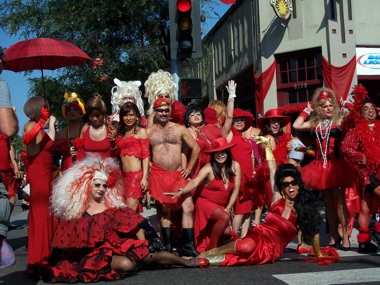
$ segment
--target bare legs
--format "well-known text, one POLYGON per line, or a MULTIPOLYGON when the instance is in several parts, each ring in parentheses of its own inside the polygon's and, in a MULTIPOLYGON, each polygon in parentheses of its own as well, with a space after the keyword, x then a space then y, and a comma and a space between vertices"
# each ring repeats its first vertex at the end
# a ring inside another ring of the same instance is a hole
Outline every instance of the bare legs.
POLYGON ((235 214, 233 219, 232 226, 233 231, 238 232, 241 226, 241 232, 240 236, 241 238, 245 237, 248 232, 250 225, 250 213, 246 213, 248 214, 235 214))
POLYGON ((342 227, 342 246, 349 249, 350 245, 348 234, 348 223, 347 225, 348 217, 348 213, 346 204, 345 199, 345 188, 334 188, 322 191, 322 195, 325 207, 327 219, 329 223, 332 236, 334 243, 331 243, 331 245, 339 241, 340 237, 338 230, 339 222, 342 227))

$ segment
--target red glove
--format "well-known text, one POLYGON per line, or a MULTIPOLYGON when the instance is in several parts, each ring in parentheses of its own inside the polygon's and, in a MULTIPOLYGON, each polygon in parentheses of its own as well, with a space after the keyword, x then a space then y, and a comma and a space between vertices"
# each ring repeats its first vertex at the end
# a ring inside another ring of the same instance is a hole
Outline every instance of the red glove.
POLYGON ((28 145, 29 144, 34 140, 38 133, 42 128, 45 123, 50 116, 50 112, 48 108, 46 108, 45 104, 44 104, 41 109, 41 113, 39 121, 36 124, 33 128, 26 133, 24 134, 22 138, 24 143, 28 145))

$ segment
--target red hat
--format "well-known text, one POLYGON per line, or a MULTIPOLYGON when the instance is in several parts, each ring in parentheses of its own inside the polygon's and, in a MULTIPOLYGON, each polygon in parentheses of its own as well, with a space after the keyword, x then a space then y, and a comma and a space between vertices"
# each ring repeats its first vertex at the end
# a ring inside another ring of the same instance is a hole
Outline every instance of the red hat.
POLYGON ((186 112, 186 107, 184 104, 177 100, 176 100, 172 102, 171 109, 171 121, 178 124, 184 125, 184 119, 186 112))
POLYGON ((239 108, 235 108, 233 112, 233 118, 243 118, 247 121, 245 121, 245 126, 242 131, 243 132, 249 129, 252 125, 254 120, 253 115, 249 112, 243 110, 239 108))
POLYGON ((279 119, 283 121, 282 126, 283 127, 287 125, 290 121, 292 119, 288 116, 283 116, 279 109, 270 109, 265 113, 264 117, 259 118, 257 121, 257 126, 262 130, 270 119, 275 119, 275 118, 279 119))
POLYGON ((217 113, 216 110, 210 107, 208 107, 204 109, 205 123, 208 124, 216 124, 218 121, 217 117, 217 113))
POLYGON ((210 146, 205 149, 204 152, 207 153, 217 152, 222 150, 230 148, 236 145, 238 143, 228 143, 225 137, 217 137, 212 141, 210 146))
POLYGON ((155 100, 153 106, 154 108, 158 108, 162 106, 169 106, 170 108, 170 100, 166 98, 159 98, 155 100))

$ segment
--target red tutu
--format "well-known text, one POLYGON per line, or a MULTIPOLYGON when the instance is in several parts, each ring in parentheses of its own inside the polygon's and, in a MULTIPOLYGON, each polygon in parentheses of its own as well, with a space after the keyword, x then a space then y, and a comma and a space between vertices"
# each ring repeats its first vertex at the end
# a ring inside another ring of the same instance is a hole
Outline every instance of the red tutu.
POLYGON ((353 181, 354 175, 351 168, 347 164, 343 159, 332 159, 327 161, 325 169, 323 166, 323 159, 316 159, 301 169, 302 178, 306 186, 313 189, 318 190, 324 190, 333 188, 338 187, 351 187, 353 181))

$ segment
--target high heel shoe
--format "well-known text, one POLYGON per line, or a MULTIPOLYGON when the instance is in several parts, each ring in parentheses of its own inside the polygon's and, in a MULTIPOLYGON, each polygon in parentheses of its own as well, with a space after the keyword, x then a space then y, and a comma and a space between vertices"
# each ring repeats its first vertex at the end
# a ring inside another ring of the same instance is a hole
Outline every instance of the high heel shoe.
POLYGON ((349 240, 349 246, 347 247, 343 247, 345 246, 341 245, 341 250, 343 251, 347 251, 351 250, 351 244, 349 240))
POLYGON ((29 210, 30 205, 29 201, 25 201, 23 198, 22 202, 21 207, 23 211, 29 210))
POLYGON ((335 240, 334 238, 334 243, 332 244, 330 244, 326 247, 332 247, 336 248, 337 247, 341 244, 342 240, 342 239, 341 235, 339 238, 335 240))
POLYGON ((297 253, 300 254, 310 254, 312 252, 312 248, 308 249, 301 246, 298 246, 297 249, 297 253))

